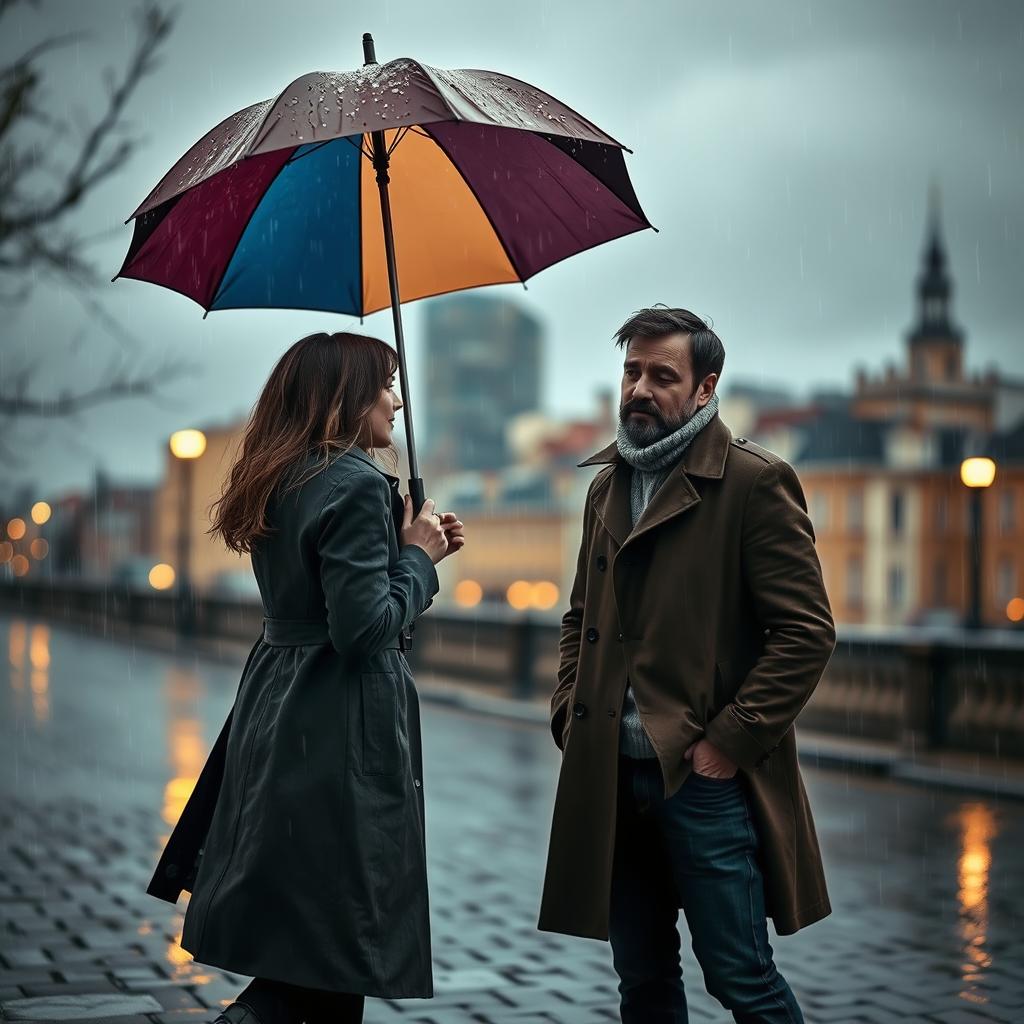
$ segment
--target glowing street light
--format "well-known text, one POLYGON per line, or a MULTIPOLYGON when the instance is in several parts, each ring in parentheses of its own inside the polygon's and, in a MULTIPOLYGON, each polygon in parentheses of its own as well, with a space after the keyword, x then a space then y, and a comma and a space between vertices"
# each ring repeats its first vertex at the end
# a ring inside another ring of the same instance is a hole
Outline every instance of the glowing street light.
POLYGON ((973 488, 984 488, 990 486, 994 481, 996 470, 996 464, 992 459, 985 457, 970 457, 961 462, 961 480, 967 486, 973 488))
POLYGON ((199 430, 190 428, 177 431, 172 434, 169 441, 170 450, 175 457, 181 459, 197 459, 205 452, 207 441, 205 434, 199 430))
POLYGON ((541 581, 533 584, 531 595, 533 607, 543 610, 548 610, 555 606, 559 598, 559 590, 556 584, 550 581, 541 581))
POLYGON ((483 593, 481 585, 476 580, 467 579, 459 581, 454 590, 454 598, 456 603, 463 607, 474 607, 479 604, 482 599, 483 593))
POLYGON ((966 624, 969 629, 979 629, 982 623, 981 594, 982 548, 982 492, 993 483, 996 473, 996 463, 989 457, 969 457, 962 461, 960 471, 961 481, 970 491, 971 572, 970 603, 966 624))
POLYGON ((164 590, 169 589, 173 586, 175 579, 175 571, 171 566, 165 563, 158 563, 151 568, 148 574, 148 580, 151 586, 157 590, 164 590))
POLYGON ((177 606, 179 631, 190 634, 195 628, 195 607, 190 575, 190 550, 191 546, 190 525, 194 473, 193 464, 206 450, 207 440, 202 431, 190 428, 177 431, 172 434, 169 441, 170 450, 180 464, 181 471, 177 555, 178 568, 177 579, 177 606))
POLYGON ((24 537, 26 530, 26 523, 21 517, 15 517, 10 520, 7 525, 7 533, 11 540, 19 540, 24 537))
POLYGON ((51 506, 46 501, 38 501, 31 507, 31 517, 34 523, 38 525, 44 524, 51 518, 52 512, 51 506))

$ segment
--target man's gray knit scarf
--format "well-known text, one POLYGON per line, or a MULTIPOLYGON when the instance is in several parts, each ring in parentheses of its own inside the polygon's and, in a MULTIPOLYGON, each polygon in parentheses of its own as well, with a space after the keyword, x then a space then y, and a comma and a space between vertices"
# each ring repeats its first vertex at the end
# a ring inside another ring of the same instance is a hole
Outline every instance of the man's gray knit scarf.
POLYGON ((694 438, 710 421, 718 410, 719 396, 715 391, 708 403, 673 433, 658 441, 643 447, 635 446, 626 433, 624 424, 620 420, 616 438, 618 451, 627 463, 633 467, 631 498, 631 512, 634 527, 654 494, 694 438))

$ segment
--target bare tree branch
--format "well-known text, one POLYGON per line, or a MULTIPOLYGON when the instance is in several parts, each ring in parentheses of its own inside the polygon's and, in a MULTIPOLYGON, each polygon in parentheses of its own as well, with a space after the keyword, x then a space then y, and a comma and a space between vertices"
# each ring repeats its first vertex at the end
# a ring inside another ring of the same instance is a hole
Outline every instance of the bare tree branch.
POLYGON ((32 367, 18 372, 9 393, 0 396, 0 416, 69 417, 115 398, 156 396, 161 387, 174 378, 192 375, 199 369, 195 366, 179 361, 169 361, 154 370, 134 375, 117 370, 105 382, 90 389, 75 393, 63 392, 47 398, 33 397, 27 393, 27 385, 37 367, 32 367))
MULTIPOLYGON (((172 29, 175 16, 148 2, 139 12, 140 35, 121 78, 110 72, 108 80, 108 93, 105 108, 88 128, 73 160, 62 176, 61 187, 49 199, 11 204, 12 193, 0 194, 0 249, 21 233, 33 233, 63 217, 103 180, 120 168, 133 153, 137 144, 134 139, 119 139, 111 152, 108 145, 121 127, 122 114, 139 85, 157 66, 157 53, 172 29)), ((0 139, 11 129, 16 121, 25 119, 34 108, 29 98, 31 92, 38 87, 40 76, 33 63, 43 52, 67 44, 76 36, 45 39, 0 73, 0 80, 3 84, 3 98, 0 102, 0 139)), ((41 255, 45 248, 37 243, 28 251, 41 255)))
MULTIPOLYGON (((100 326, 103 336, 122 345, 94 387, 48 395, 37 394, 32 386, 43 370, 36 362, 3 366, 3 382, 0 386, 0 418, 73 418, 83 411, 109 401, 138 397, 162 405, 161 388, 175 379, 198 372, 198 368, 178 361, 166 361, 154 369, 125 367, 123 352, 145 352, 145 344, 106 310, 93 291, 100 278, 85 251, 96 236, 82 236, 70 218, 99 184, 120 170, 138 146, 123 117, 141 82, 156 69, 158 53, 171 32, 176 13, 165 12, 154 0, 146 0, 138 12, 138 37, 122 72, 106 69, 105 98, 96 113, 82 112, 71 125, 47 112, 42 58, 83 38, 78 32, 44 38, 0 70, 0 303, 11 306, 25 302, 36 283, 49 279, 68 286, 91 320, 100 326), (53 183, 42 195, 26 195, 23 185, 30 181, 36 184, 45 177, 53 183), (21 128, 46 129, 45 138, 24 139, 21 128), (71 142, 70 159, 61 161, 56 141, 71 142)), ((36 8, 38 0, 0 0, 0 20, 21 2, 36 8)), ((81 330, 69 344, 72 352, 81 344, 81 330)), ((10 450, 0 437, 0 450, 10 450)))

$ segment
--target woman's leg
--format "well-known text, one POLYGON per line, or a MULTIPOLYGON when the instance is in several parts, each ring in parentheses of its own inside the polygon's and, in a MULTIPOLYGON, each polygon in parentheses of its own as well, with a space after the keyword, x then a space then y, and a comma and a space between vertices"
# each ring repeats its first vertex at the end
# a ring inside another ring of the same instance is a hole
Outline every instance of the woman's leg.
POLYGON ((362 995, 348 994, 306 989, 304 1000, 305 1024, 363 1024, 364 999, 362 995))
POLYGON ((263 1024, 361 1024, 363 1017, 364 996, 301 987, 270 979, 256 978, 237 996, 235 1001, 249 1005, 263 1024))
POLYGON ((256 977, 234 1000, 250 1007, 259 1019, 262 1024, 303 1024, 305 1013, 304 1005, 297 996, 305 990, 278 981, 256 977))

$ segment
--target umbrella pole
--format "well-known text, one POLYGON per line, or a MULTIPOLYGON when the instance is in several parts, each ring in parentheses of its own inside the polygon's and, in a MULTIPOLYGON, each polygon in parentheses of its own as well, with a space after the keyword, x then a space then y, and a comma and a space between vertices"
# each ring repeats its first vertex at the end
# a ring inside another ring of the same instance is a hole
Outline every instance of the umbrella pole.
MULTIPOLYGON (((400 378, 403 384, 403 411, 408 447, 408 454, 411 478, 409 484, 414 514, 418 514, 425 501, 424 483, 420 475, 414 432, 410 383, 407 369, 398 278, 389 194, 389 157, 383 131, 373 131, 371 135, 373 160, 379 192, 391 304, 399 366, 400 378)), ((363 37, 365 64, 376 64, 372 35, 367 32, 363 37)))

